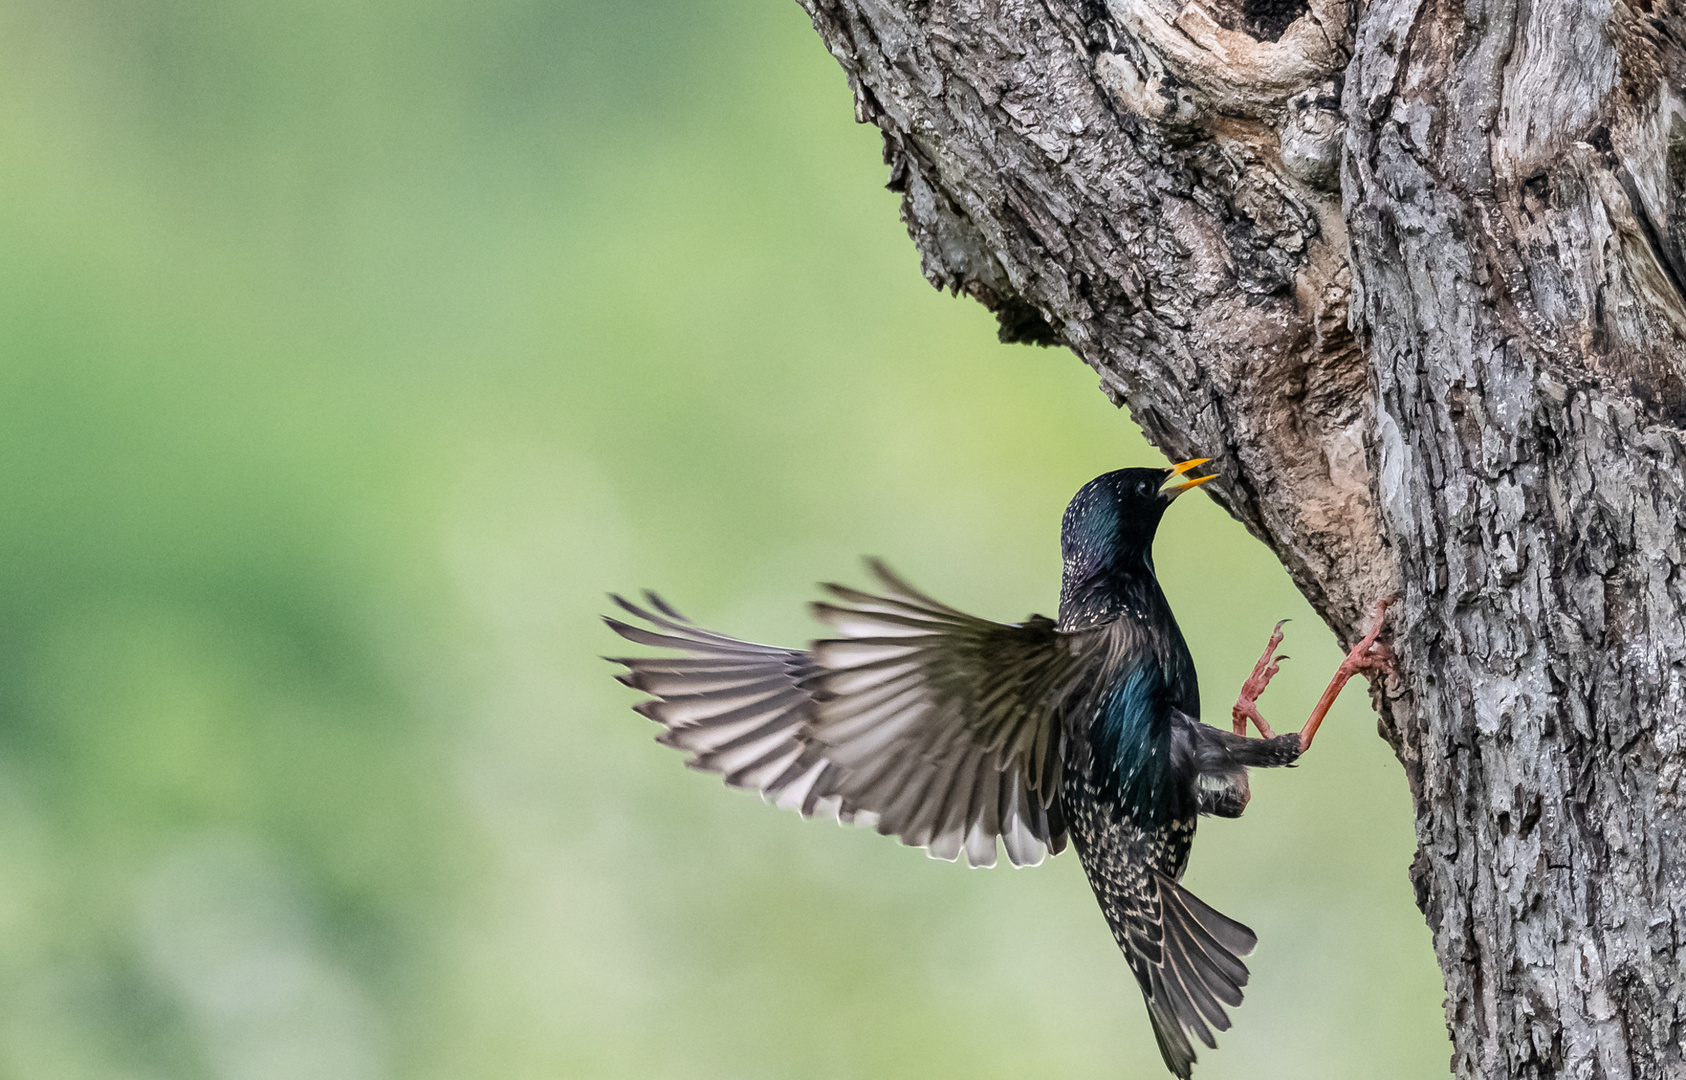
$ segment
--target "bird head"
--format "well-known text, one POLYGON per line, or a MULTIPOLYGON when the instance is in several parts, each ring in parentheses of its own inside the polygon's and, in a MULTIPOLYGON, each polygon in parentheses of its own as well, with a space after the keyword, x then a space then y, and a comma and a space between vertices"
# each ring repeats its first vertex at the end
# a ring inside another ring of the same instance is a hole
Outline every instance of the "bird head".
POLYGON ((1209 476, 1186 479, 1183 475, 1210 460, 1199 457, 1168 468, 1129 468, 1104 474, 1085 484, 1068 505, 1062 525, 1062 553, 1064 561, 1065 600, 1077 601, 1084 595, 1099 601, 1120 579, 1142 572, 1152 575, 1151 545, 1161 518, 1172 501, 1182 493, 1215 477, 1209 476))

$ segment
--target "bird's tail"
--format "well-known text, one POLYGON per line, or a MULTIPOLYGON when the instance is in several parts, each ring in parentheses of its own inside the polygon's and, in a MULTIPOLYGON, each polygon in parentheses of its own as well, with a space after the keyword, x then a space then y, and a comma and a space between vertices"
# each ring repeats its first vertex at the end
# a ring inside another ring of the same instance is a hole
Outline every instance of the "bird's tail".
POLYGON ((1240 1006, 1250 973, 1240 957, 1251 954, 1258 942, 1251 929, 1215 910, 1169 878, 1153 870, 1145 905, 1131 913, 1128 905, 1102 904, 1116 937, 1141 986, 1159 1048, 1169 1071, 1183 1080, 1189 1079, 1196 1056, 1189 1035, 1215 1049, 1214 1031, 1227 1031, 1231 1024, 1223 1006, 1240 1006))

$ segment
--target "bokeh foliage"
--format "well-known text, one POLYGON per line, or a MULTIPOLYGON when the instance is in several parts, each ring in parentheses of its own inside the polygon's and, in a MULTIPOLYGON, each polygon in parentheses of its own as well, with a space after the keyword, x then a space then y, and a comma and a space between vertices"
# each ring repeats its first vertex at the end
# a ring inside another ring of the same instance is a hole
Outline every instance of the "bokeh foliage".
MULTIPOLYGON (((1069 353, 997 346, 987 314, 923 284, 869 131, 853 126, 843 77, 789 0, 332 0, 3 0, 0 4, 0 1028, 0 1077, 720 1077, 1155 1077, 1163 1075, 1129 976, 1070 856, 1035 871, 966 872, 871 835, 804 823, 682 769, 609 678, 601 591, 647 583, 726 631, 799 642, 814 577, 860 580, 858 553, 877 552, 936 595, 998 619, 1051 608, 1058 589, 1057 520, 1066 497, 1096 472, 1159 459, 1069 353)), ((1304 768, 1257 778, 1248 816, 1204 828, 1190 884, 1261 934, 1248 1003, 1202 1077, 1392 1077, 1445 1071, 1438 977, 1405 874, 1413 845, 1406 787, 1358 692, 1343 701, 1304 768)), ((1339 654, 1268 554, 1208 502, 1190 498, 1168 520, 1158 558, 1219 718, 1275 619, 1292 614, 1290 663, 1265 704, 1290 727, 1339 654)))

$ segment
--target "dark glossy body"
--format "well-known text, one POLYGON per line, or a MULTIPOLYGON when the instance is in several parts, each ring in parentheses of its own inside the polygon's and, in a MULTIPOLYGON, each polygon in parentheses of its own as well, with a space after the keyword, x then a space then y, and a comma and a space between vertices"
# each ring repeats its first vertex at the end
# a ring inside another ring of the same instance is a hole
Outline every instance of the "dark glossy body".
POLYGON ((1248 799, 1246 765, 1289 765, 1299 754, 1297 737, 1252 741, 1199 723, 1199 687, 1192 657, 1154 572, 1150 546, 1170 498, 1160 492, 1168 474, 1162 470, 1134 469, 1103 475, 1084 487, 1071 502, 1062 525, 1063 574, 1060 630, 1105 629, 1109 641, 1092 690, 1073 701, 1061 718, 1065 750, 1060 799, 1062 815, 1102 911, 1144 991, 1162 1053, 1174 1074, 1187 1076, 1194 1057, 1185 1028, 1212 1045, 1207 1027, 1228 1028, 1222 1009, 1202 1008, 1198 986, 1166 986, 1166 950, 1179 944, 1191 952, 1210 952, 1214 935, 1240 971, 1199 972, 1208 956, 1194 956, 1183 981, 1204 981, 1221 1004, 1238 1004, 1247 973, 1236 958, 1251 951, 1251 931, 1232 923, 1230 936, 1194 933, 1180 943, 1166 933, 1164 908, 1170 892, 1200 903, 1174 887, 1187 866, 1198 819, 1203 812, 1238 817, 1248 799))

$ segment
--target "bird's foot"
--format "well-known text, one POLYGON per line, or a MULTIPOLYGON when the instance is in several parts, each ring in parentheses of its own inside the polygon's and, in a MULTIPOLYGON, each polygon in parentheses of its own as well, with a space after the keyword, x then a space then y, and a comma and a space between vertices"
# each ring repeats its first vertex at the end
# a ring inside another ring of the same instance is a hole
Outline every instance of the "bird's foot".
POLYGON ((1246 736, 1248 722, 1254 723, 1262 738, 1271 738, 1274 734, 1257 709, 1256 702, 1279 669, 1280 663, 1286 656, 1276 657, 1276 650, 1283 640, 1282 626, 1289 620, 1285 619, 1278 622, 1274 628, 1264 651, 1249 677, 1245 680, 1232 711, 1233 732, 1237 735, 1246 736))
POLYGON ((1395 673, 1397 669, 1394 653, 1388 645, 1378 640, 1384 627, 1388 609, 1398 598, 1396 594, 1382 599, 1377 603, 1371 624, 1365 635, 1347 654, 1300 733, 1301 753, 1309 749, 1317 728, 1348 680, 1355 674, 1395 673))
POLYGON ((1378 640, 1385 623, 1387 609, 1397 600, 1397 596, 1389 596, 1377 603, 1371 624, 1365 635, 1354 647, 1343 661, 1337 676, 1344 680, 1355 674, 1397 674, 1395 654, 1389 645, 1378 640))

